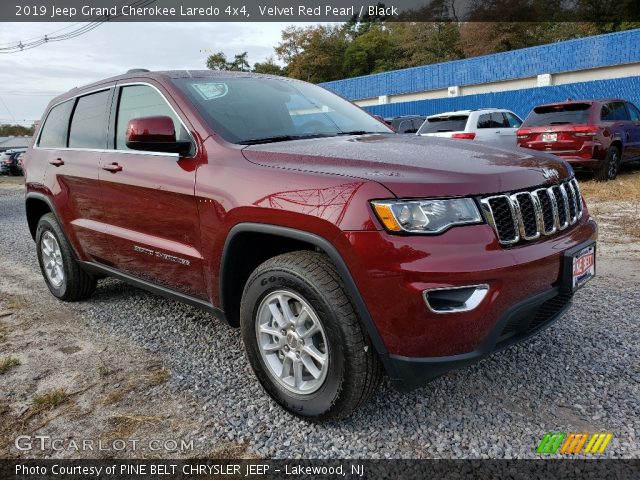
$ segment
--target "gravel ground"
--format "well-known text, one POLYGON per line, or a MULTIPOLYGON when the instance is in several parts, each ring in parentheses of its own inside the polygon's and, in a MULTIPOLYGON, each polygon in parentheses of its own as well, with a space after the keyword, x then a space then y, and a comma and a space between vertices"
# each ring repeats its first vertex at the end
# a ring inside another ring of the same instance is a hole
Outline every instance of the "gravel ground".
MULTIPOLYGON (((286 458, 535 458, 535 448, 546 431, 611 431, 615 436, 606 453, 608 457, 640 458, 640 442, 635 433, 640 429, 640 287, 636 285, 619 286, 609 279, 595 279, 576 295, 574 305, 560 321, 529 341, 494 355, 478 364, 447 375, 410 394, 399 394, 386 383, 372 402, 345 421, 321 425, 308 424, 285 413, 262 391, 244 356, 239 332, 197 309, 138 290, 115 280, 102 281, 93 299, 72 306, 97 333, 125 338, 156 353, 172 370, 172 388, 197 395, 205 405, 200 421, 213 422, 209 432, 212 438, 248 445, 248 451, 258 456, 286 458)), ((27 268, 37 270, 34 248, 24 220, 22 191, 0 189, 0 241, 5 255, 27 268)))

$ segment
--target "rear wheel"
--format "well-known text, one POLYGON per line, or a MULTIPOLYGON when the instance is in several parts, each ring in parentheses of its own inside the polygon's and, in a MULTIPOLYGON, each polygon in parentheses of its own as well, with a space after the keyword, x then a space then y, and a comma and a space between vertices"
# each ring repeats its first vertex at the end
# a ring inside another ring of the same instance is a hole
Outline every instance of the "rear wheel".
POLYGON ((595 176, 597 180, 603 181, 612 180, 616 178, 619 169, 621 156, 620 152, 617 147, 610 147, 607 152, 607 154, 603 163, 603 164, 597 172, 595 176))
POLYGON ((53 213, 47 213, 40 218, 36 232, 36 243, 38 260, 44 278, 51 293, 59 299, 67 301, 77 301, 88 297, 94 292, 97 280, 82 270, 76 260, 72 250, 63 233, 53 213))
POLYGON ((282 406, 296 415, 317 421, 346 417, 371 397, 380 383, 382 372, 380 361, 358 319, 337 272, 327 257, 320 253, 302 251, 281 255, 265 262, 252 273, 244 289, 241 307, 241 327, 248 358, 257 377, 267 392, 282 406))

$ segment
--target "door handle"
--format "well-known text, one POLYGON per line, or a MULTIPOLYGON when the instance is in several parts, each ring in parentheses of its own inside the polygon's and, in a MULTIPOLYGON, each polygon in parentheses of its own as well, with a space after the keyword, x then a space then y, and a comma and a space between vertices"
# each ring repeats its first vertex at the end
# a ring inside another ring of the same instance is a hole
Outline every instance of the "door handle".
POLYGON ((113 164, 104 165, 102 168, 102 169, 110 172, 115 173, 122 171, 123 167, 116 163, 111 163, 113 164))
POLYGON ((49 161, 50 164, 56 167, 58 167, 64 165, 64 161, 60 158, 57 158, 54 160, 49 161))

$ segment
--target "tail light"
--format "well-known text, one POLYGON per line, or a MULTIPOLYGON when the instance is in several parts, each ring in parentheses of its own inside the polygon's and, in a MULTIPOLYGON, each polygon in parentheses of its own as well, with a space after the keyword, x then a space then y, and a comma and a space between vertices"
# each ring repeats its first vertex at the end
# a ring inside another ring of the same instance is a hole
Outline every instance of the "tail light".
POLYGON ((573 135, 581 137, 592 137, 596 135, 599 131, 599 127, 595 126, 575 126, 573 130, 573 135))
POLYGON ((518 140, 523 140, 527 139, 531 135, 531 131, 528 129, 520 129, 516 132, 516 136, 518 140))
POLYGON ((476 134, 472 132, 465 132, 461 133, 453 133, 450 138, 463 139, 471 140, 475 139, 476 135, 476 134))

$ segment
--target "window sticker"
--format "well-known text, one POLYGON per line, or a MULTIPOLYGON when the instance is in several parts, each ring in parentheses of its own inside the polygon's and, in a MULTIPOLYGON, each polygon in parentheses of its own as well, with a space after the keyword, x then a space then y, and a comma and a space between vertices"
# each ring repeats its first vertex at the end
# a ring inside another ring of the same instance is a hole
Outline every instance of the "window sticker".
POLYGON ((210 100, 223 97, 228 94, 228 88, 227 84, 223 83, 196 83, 192 85, 195 90, 199 93, 202 98, 206 100, 210 100))

